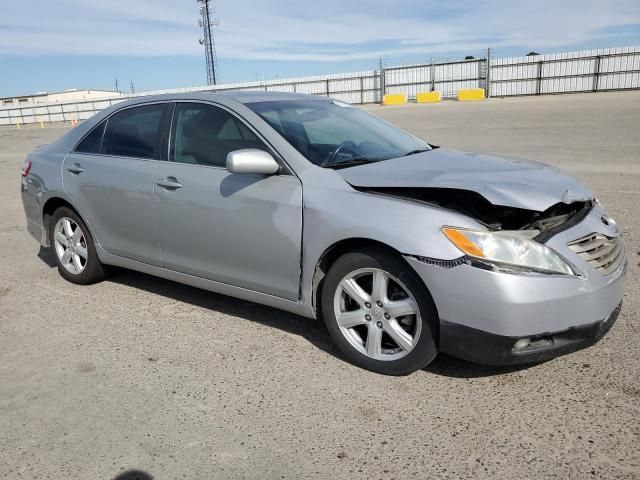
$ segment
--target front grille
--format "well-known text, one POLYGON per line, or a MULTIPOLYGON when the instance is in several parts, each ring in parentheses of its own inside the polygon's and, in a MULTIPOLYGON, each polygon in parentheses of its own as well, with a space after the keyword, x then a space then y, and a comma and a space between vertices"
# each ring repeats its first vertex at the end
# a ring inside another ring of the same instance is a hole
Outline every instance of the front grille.
POLYGON ((567 246, 589 264, 590 266, 604 275, 608 275, 617 269, 624 259, 624 243, 621 237, 608 237, 599 233, 592 233, 586 236, 568 243, 567 246))

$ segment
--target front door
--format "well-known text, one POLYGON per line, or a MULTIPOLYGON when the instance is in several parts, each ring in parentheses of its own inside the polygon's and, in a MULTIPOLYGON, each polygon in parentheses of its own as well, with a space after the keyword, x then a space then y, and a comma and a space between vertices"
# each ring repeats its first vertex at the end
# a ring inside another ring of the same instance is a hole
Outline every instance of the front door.
POLYGON ((302 189, 299 179, 287 171, 271 176, 248 174, 231 174, 225 169, 227 152, 248 148, 269 149, 250 128, 228 111, 220 107, 202 103, 177 103, 174 114, 169 157, 169 162, 159 162, 155 188, 158 229, 164 268, 292 300, 297 299, 299 293, 302 223, 302 189))

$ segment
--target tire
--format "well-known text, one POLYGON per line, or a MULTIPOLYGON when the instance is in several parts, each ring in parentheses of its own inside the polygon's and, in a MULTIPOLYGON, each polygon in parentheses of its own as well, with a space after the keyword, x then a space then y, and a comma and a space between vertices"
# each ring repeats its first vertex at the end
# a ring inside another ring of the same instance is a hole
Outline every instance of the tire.
POLYGON ((338 258, 330 268, 321 286, 320 301, 323 318, 331 337, 340 350, 349 361, 362 368, 385 375, 407 375, 428 365, 437 356, 438 320, 435 305, 422 281, 400 256, 380 248, 372 248, 357 252, 347 253, 338 258), (383 279, 386 273, 386 287, 378 279, 383 279), (406 315, 396 314, 411 311, 416 312, 406 315), (379 295, 374 289, 374 281, 378 288, 379 295))
POLYGON ((52 215, 49 226, 49 238, 50 244, 54 251, 59 274, 68 281, 76 284, 85 285, 96 283, 105 278, 105 269, 98 257, 90 231, 77 213, 68 207, 60 207, 52 215), (71 227, 69 231, 66 226, 71 227))

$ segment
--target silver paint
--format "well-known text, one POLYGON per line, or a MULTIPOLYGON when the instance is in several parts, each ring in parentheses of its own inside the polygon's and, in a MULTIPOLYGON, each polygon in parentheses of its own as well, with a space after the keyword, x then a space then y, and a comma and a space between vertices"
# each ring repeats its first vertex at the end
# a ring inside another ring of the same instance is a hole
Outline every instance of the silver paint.
POLYGON ((268 153, 260 150, 252 149, 232 151, 227 155, 226 164, 227 170, 231 173, 249 173, 263 175, 271 175, 277 173, 280 167, 273 157, 268 153))

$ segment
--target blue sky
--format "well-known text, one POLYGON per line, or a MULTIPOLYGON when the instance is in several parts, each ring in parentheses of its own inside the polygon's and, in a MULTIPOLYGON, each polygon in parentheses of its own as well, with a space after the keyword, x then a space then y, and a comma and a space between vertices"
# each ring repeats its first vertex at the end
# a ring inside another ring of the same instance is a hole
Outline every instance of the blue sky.
MULTIPOLYGON (((371 69, 381 57, 391 64, 480 53, 490 46, 498 56, 523 55, 532 50, 544 52, 640 44, 640 0, 531 0, 524 2, 513 0, 322 0, 284 0, 267 2, 258 0, 216 0, 217 15, 221 21, 215 32, 222 82, 231 82, 371 69)), ((206 84, 196 0, 6 0, 0 11, 0 96, 78 88, 113 89, 117 77, 122 89, 128 89, 131 81, 138 91, 206 84)))

